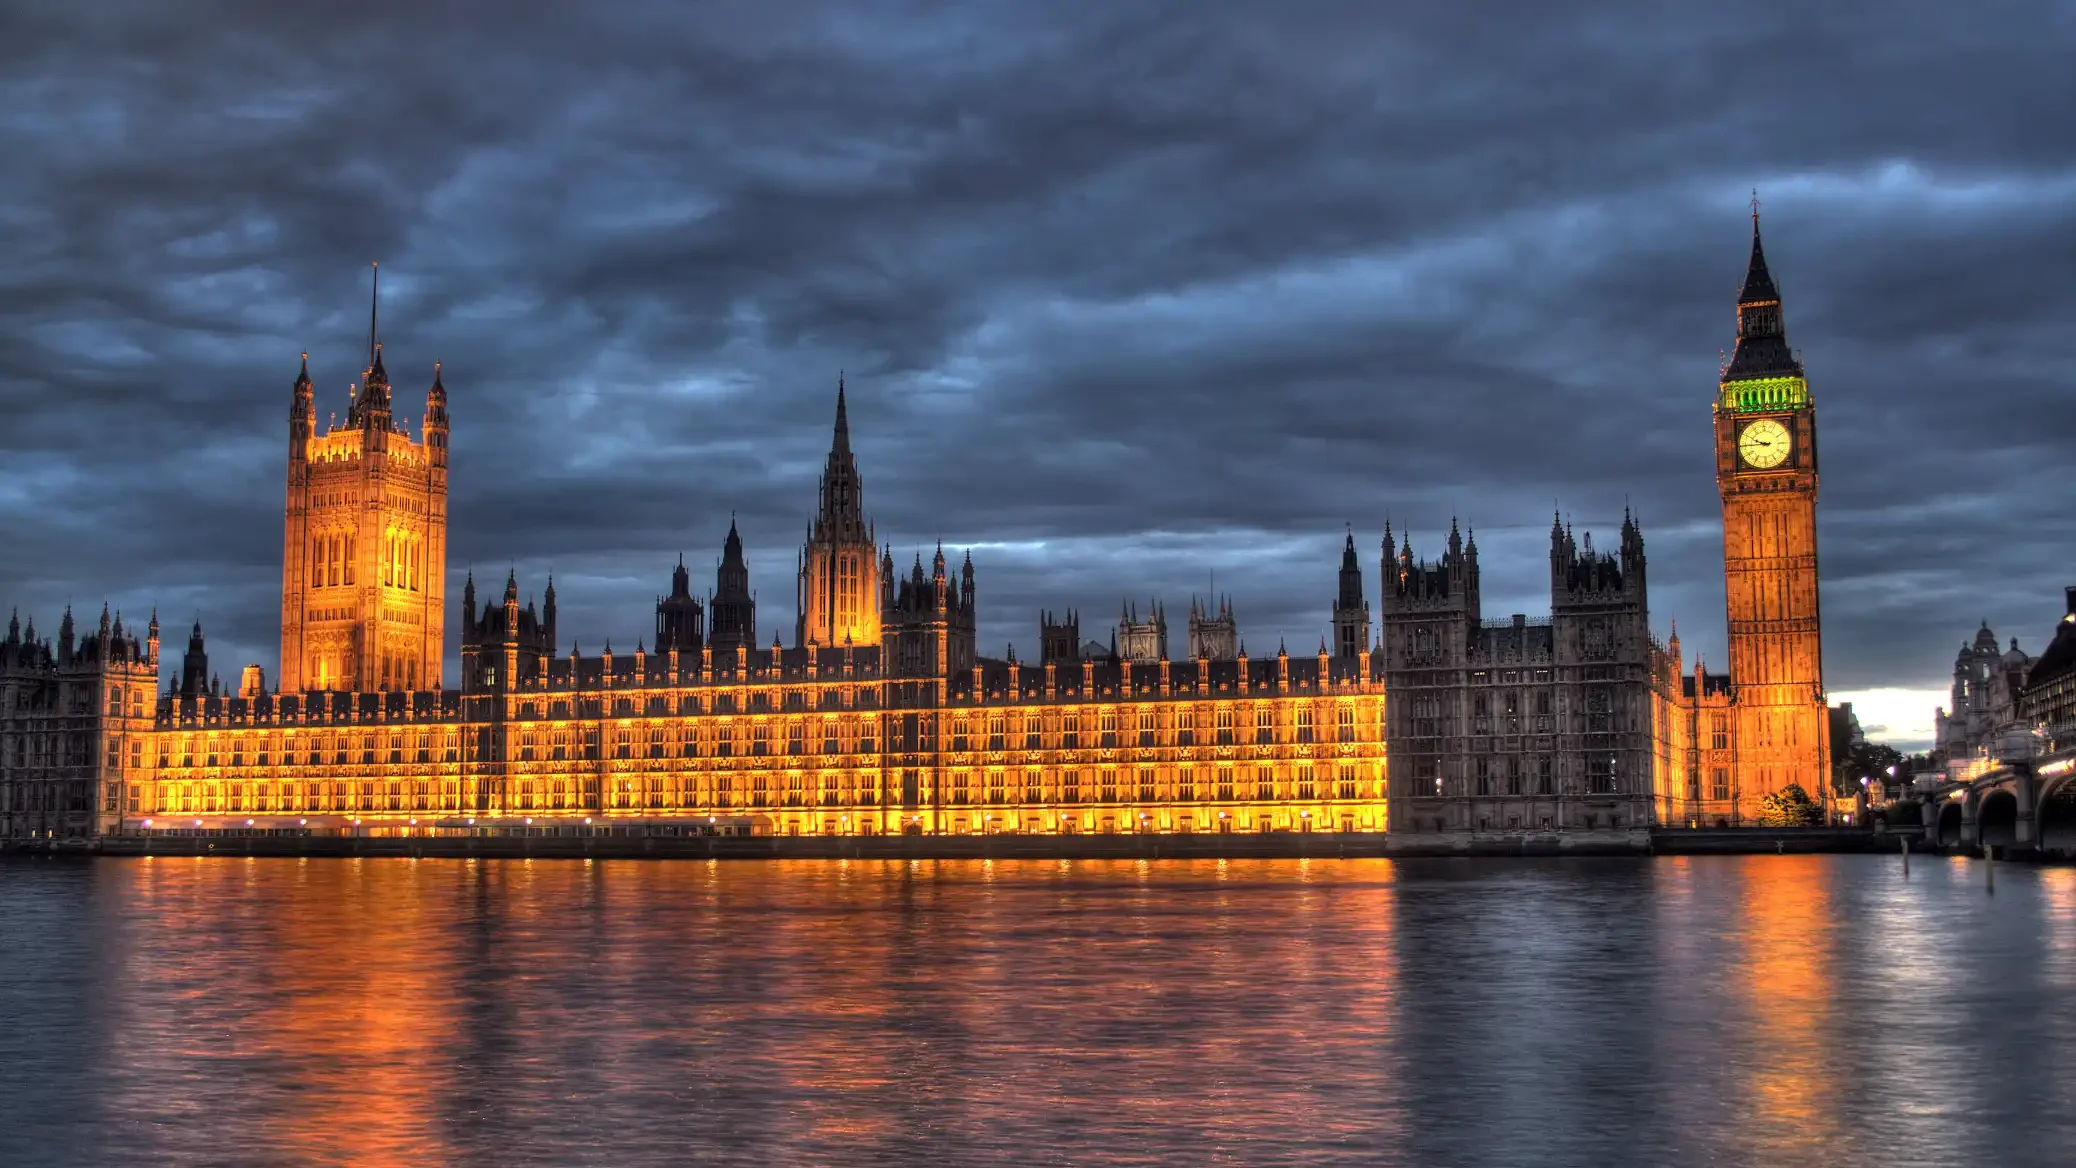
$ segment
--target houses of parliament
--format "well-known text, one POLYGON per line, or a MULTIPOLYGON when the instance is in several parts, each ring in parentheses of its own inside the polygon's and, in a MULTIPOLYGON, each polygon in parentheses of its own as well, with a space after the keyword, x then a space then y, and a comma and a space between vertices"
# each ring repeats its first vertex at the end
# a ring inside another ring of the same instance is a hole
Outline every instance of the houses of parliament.
POLYGON ((1374 594, 1352 533, 1344 543, 1319 651, 1248 657, 1230 603, 1191 604, 1180 654, 1171 652, 1165 607, 1124 610, 1107 646, 1071 611, 1039 616, 1038 661, 983 656, 975 638, 983 578, 969 554, 897 563, 868 520, 842 383, 811 525, 798 560, 793 635, 763 640, 740 536, 731 524, 712 589, 701 599, 680 559, 655 607, 653 635, 630 651, 585 654, 559 636, 552 579, 535 607, 514 576, 446 588, 449 397, 435 365, 416 435, 399 416, 373 320, 364 372, 344 424, 318 429, 307 362, 289 392, 279 682, 270 689, 256 666, 233 688, 212 674, 199 622, 163 689, 157 615, 142 634, 107 611, 85 632, 67 610, 53 639, 13 620, 0 647, 0 839, 202 830, 395 834, 628 829, 789 834, 1220 832, 1532 833, 1753 823, 1761 798, 1792 783, 1821 798, 1829 787, 1814 518, 1817 477, 1814 408, 1761 246, 1756 215, 1735 346, 1712 399, 1714 465, 1723 507, 1729 655, 1726 672, 1710 672, 1650 633, 1645 535, 1633 516, 1600 544, 1555 518, 1549 531, 1549 614, 1487 619, 1476 540, 1453 527, 1430 553, 1386 524, 1374 594), (450 622, 459 647, 459 677, 444 675, 450 622))

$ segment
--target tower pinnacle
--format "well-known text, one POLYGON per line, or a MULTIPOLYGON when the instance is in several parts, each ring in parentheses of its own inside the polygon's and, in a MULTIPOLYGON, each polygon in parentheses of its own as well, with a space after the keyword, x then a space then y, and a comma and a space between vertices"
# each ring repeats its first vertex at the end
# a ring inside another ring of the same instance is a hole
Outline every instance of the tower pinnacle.
POLYGON ((371 370, 379 363, 378 309, 379 305, 379 261, 371 261, 371 304, 368 366, 371 370))

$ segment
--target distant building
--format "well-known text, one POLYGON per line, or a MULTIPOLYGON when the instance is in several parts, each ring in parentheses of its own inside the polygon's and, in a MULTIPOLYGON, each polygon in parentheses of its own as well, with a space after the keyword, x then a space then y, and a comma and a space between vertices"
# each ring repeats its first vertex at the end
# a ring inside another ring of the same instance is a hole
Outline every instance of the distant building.
POLYGON ((2048 740, 2048 749, 2058 752, 2076 749, 2076 585, 2065 589, 2065 614, 2057 623, 2052 639, 2037 660, 2031 663, 2019 695, 2019 719, 2023 724, 2039 728, 2048 740))
POLYGON ((1997 638, 1985 621, 1970 642, 1964 643, 1956 657, 1950 694, 1950 708, 1936 709, 1934 755, 1940 763, 1960 775, 1972 775, 1995 765, 2005 734, 2021 726, 2019 698, 2035 661, 2020 650, 2016 638, 2012 638, 2008 649, 2000 652, 1997 638))

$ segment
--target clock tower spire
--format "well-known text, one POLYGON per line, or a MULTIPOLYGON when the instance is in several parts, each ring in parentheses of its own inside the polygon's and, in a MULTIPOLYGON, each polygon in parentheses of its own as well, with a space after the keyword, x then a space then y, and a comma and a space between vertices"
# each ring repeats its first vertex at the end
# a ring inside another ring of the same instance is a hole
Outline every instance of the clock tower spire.
POLYGON ((1755 198, 1750 260, 1737 305, 1737 345, 1721 376, 1714 412, 1718 480, 1723 509, 1730 674, 1735 690, 1736 807, 1717 809, 1749 822, 1765 795, 1796 783, 1818 802, 1829 802, 1828 721, 1822 671, 1815 509, 1818 481, 1815 411, 1801 363, 1787 343, 1780 294, 1765 259, 1755 198))

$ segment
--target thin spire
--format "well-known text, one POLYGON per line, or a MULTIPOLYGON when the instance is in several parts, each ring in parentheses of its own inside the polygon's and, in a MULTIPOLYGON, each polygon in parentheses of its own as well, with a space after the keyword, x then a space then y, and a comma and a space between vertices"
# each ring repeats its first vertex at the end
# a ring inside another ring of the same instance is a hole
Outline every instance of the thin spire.
POLYGON ((1764 254, 1759 224, 1756 193, 1754 191, 1752 220, 1753 224, 1751 252, 1746 279, 1739 295, 1739 305, 1761 304, 1779 301, 1780 297, 1775 283, 1770 274, 1764 254))
POLYGON ((379 344, 378 321, 379 293, 379 261, 371 261, 371 300, 370 333, 368 359, 368 366, 371 370, 376 364, 379 344))
POLYGON ((839 386, 835 420, 833 449, 838 452, 849 452, 849 445, 846 402, 845 381, 843 370, 839 370, 839 386))

